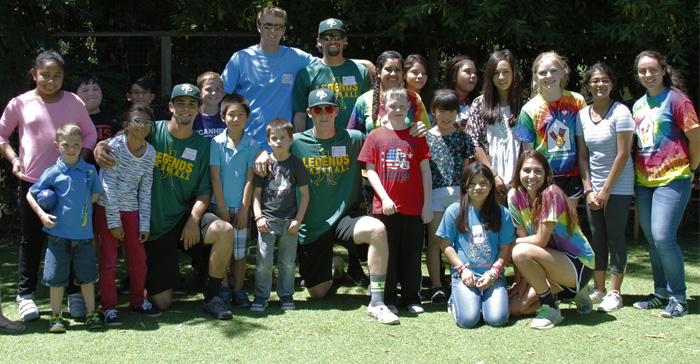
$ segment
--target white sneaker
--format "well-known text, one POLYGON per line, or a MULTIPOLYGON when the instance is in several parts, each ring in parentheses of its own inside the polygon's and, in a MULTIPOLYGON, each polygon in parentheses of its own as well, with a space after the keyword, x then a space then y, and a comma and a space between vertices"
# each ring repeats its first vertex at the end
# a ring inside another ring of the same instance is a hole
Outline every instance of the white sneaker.
POLYGON ((67 307, 69 312, 73 318, 81 318, 86 317, 87 313, 86 304, 82 293, 78 292, 77 293, 69 294, 67 298, 67 307))
POLYGON ((563 320, 560 310, 557 308, 553 308, 546 304, 544 304, 537 310, 537 314, 535 319, 531 323, 530 327, 533 329, 550 329, 552 328, 563 320))
POLYGON ((39 318, 39 312, 35 301, 35 297, 34 293, 26 295, 19 295, 15 298, 19 305, 19 314, 21 319, 25 321, 30 321, 35 320, 39 318))
POLYGON ((589 296, 593 304, 599 304, 603 301, 605 296, 606 296, 606 292, 600 290, 596 288, 592 288, 594 289, 589 292, 589 296))
POLYGON ((581 289, 577 292, 574 298, 574 302, 577 308, 577 312, 580 314, 589 314, 592 310, 593 305, 589 293, 589 286, 587 285, 581 289))
POLYGON ((397 316, 393 313, 384 305, 379 305, 375 306, 368 306, 367 313, 371 316, 377 319, 380 323, 385 324, 399 324, 399 320, 397 316))
POLYGON ((420 314, 425 312, 423 307, 419 304, 412 304, 408 306, 407 305, 407 309, 410 314, 420 314))
POLYGON ((607 293, 603 299, 601 304, 598 306, 597 310, 603 312, 612 312, 617 310, 623 306, 623 300, 618 290, 612 290, 607 293))

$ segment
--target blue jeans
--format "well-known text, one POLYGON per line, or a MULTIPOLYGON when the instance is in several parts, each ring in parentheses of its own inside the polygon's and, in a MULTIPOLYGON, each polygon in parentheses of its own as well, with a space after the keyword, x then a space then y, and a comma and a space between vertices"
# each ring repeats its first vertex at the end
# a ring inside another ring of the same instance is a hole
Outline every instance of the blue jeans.
POLYGON ((51 287, 66 287, 69 283, 69 277, 71 269, 71 261, 74 275, 74 284, 79 286, 92 283, 98 279, 98 274, 96 256, 92 239, 67 239, 48 234, 48 247, 45 255, 44 270, 42 282, 45 285, 51 287))
POLYGON ((295 261, 298 238, 298 234, 291 234, 287 233, 291 220, 284 221, 268 221, 268 225, 270 229, 270 233, 259 233, 256 260, 254 296, 269 299, 272 283, 272 270, 275 246, 276 241, 278 244, 278 275, 277 292, 279 297, 293 295, 294 291, 295 267, 295 261))
POLYGON ((686 290, 683 255, 677 241, 677 230, 689 200, 691 188, 691 178, 684 178, 675 180, 666 186, 653 187, 635 186, 637 208, 639 216, 640 226, 648 242, 654 283, 654 293, 660 297, 673 296, 681 302, 686 302, 686 290))
POLYGON ((505 278, 502 276, 490 287, 483 291, 475 287, 467 287, 458 275, 454 274, 452 277, 452 293, 448 305, 455 320, 457 325, 462 328, 471 328, 477 325, 481 316, 481 311, 483 311, 484 321, 491 326, 502 326, 508 323, 509 309, 509 304, 505 278))

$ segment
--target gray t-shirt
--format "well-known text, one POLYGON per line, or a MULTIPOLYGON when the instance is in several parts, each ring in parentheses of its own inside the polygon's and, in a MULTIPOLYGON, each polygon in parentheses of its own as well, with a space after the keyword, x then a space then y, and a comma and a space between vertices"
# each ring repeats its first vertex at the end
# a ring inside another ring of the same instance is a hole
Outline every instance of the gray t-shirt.
POLYGON ((302 161, 294 155, 290 155, 290 157, 282 161, 278 161, 273 158, 270 159, 271 170, 264 178, 256 175, 253 182, 255 187, 262 187, 261 200, 261 207, 263 215, 269 221, 282 221, 293 219, 296 215, 298 210, 297 205, 296 188, 299 186, 304 186, 310 183, 309 173, 302 161))
MULTIPOLYGON (((582 135, 589 152, 589 167, 593 189, 597 192, 601 190, 610 173, 617 154, 617 132, 634 131, 634 122, 628 107, 615 101, 601 122, 595 123, 590 116, 590 110, 592 106, 587 106, 578 113, 576 120, 576 136, 582 135)), ((634 179, 633 160, 629 154, 622 173, 611 190, 611 195, 632 195, 634 191, 634 179)))

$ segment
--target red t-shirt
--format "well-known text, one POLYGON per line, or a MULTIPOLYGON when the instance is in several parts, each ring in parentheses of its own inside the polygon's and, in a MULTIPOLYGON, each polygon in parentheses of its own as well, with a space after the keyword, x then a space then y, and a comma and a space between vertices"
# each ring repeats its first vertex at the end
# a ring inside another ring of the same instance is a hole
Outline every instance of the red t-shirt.
MULTIPOLYGON (((411 136, 408 128, 397 131, 383 126, 370 132, 358 157, 359 162, 375 164, 376 171, 383 186, 389 196, 397 207, 397 211, 405 215, 420 215, 423 207, 423 192, 421 174, 419 166, 420 162, 431 157, 426 139, 411 136)), ((372 209, 373 214, 383 214, 381 199, 375 194, 372 209)))

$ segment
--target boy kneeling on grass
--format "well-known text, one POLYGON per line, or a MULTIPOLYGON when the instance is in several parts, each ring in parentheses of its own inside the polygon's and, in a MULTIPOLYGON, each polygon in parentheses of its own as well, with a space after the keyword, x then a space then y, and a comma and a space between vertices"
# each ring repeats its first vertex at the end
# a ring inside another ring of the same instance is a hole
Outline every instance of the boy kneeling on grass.
POLYGON ((79 154, 83 144, 81 128, 75 124, 69 123, 61 126, 57 129, 54 145, 61 155, 55 164, 47 169, 40 178, 30 189, 26 197, 30 206, 38 216, 44 226, 43 230, 48 233, 48 246, 45 258, 42 283, 50 287, 50 295, 52 314, 49 324, 49 332, 56 333, 66 332, 62 320, 62 303, 64 287, 68 285, 69 274, 72 260, 75 284, 80 285, 87 309, 86 324, 89 329, 99 329, 103 327, 103 318, 101 312, 95 311, 94 284, 98 277, 93 239, 92 218, 92 203, 96 202, 103 189, 94 167, 82 160, 79 154), (56 198, 55 206, 47 206, 46 211, 37 203, 36 195, 47 189, 53 190, 56 198))

